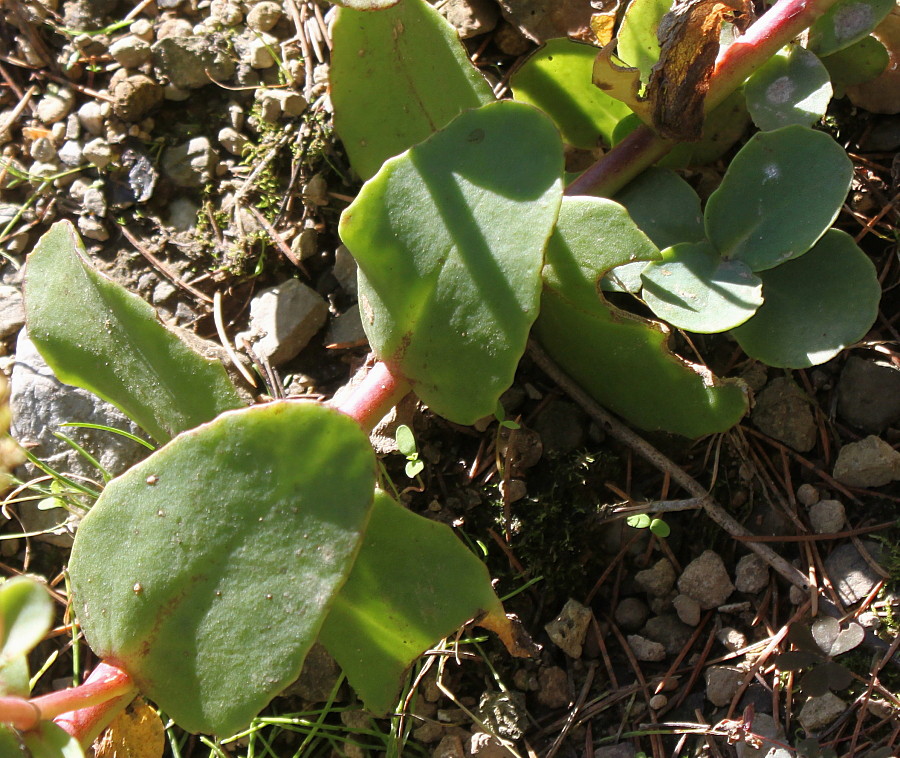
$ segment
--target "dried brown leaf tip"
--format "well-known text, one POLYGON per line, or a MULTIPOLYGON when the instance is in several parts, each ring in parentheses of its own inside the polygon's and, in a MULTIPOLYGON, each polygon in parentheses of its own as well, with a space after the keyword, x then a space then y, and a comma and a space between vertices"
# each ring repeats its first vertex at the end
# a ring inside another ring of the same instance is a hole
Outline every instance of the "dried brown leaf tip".
POLYGON ((732 22, 741 27, 749 19, 750 5, 746 0, 679 0, 660 22, 657 33, 661 48, 659 61, 653 68, 648 86, 648 93, 653 105, 652 119, 655 130, 664 137, 681 141, 694 141, 700 139, 704 117, 704 102, 720 46, 720 33, 723 23, 732 22))

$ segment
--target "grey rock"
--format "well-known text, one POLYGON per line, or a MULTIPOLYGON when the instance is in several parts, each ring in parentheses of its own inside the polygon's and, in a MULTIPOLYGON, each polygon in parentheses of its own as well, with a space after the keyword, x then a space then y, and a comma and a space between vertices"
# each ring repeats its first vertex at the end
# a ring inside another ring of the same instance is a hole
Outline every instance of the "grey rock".
POLYGON ((440 741, 432 752, 432 758, 466 758, 466 752, 459 734, 446 734, 440 741))
POLYGON ((272 52, 273 45, 277 45, 277 41, 269 35, 260 35, 248 34, 235 38, 235 50, 239 55, 241 61, 252 69, 261 71, 272 68, 276 62, 272 52))
POLYGON ((616 607, 614 617, 616 622, 623 631, 630 632, 636 632, 644 625, 649 615, 649 608, 641 599, 632 597, 620 600, 616 607))
POLYGON ((746 635, 739 630, 732 627, 725 627, 716 632, 716 639, 727 649, 731 652, 735 652, 746 647, 748 643, 746 635))
POLYGON ((592 616, 591 609, 573 599, 569 599, 556 619, 545 625, 545 629, 552 641, 569 656, 576 659, 580 658, 582 654, 582 648, 592 616))
POLYGON ((80 232, 84 237, 99 241, 105 241, 109 239, 109 233, 102 221, 91 215, 80 216, 77 221, 77 225, 80 232))
POLYGON ((130 25, 129 30, 131 34, 148 42, 153 40, 154 36, 153 23, 147 19, 139 18, 130 25))
POLYGON ((279 285, 262 291, 253 298, 250 307, 250 332, 257 338, 253 345, 254 352, 276 365, 294 358, 308 343, 324 324, 329 309, 323 298, 311 288, 295 279, 290 279, 279 285))
POLYGON ((169 38, 187 38, 192 36, 193 32, 193 26, 187 19, 177 16, 168 15, 161 20, 157 25, 155 31, 157 40, 161 40, 169 38))
MULTIPOLYGON (((838 547, 825 559, 826 572, 843 603, 849 605, 859 602, 869 594, 881 578, 863 557, 851 542, 838 547)), ((863 546, 875 561, 879 561, 881 554, 881 547, 876 542, 864 541, 863 546)))
POLYGON ((681 593, 694 598, 703 609, 711 609, 723 604, 735 589, 731 582, 721 557, 713 551, 707 550, 687 565, 678 580, 678 588, 681 593))
POLYGON ((498 6, 490 0, 446 0, 437 6, 440 12, 456 29, 461 39, 465 39, 490 32, 496 27, 500 17, 500 12, 498 6))
POLYGON ((680 620, 685 624, 692 626, 696 626, 700 623, 702 610, 699 603, 695 599, 683 594, 680 594, 673 599, 673 605, 680 620))
POLYGON ((212 146, 207 137, 195 137, 187 142, 170 148, 164 153, 162 160, 162 168, 172 181, 179 187, 192 188, 199 188, 211 182, 215 176, 219 161, 217 152, 212 146))
POLYGON ((510 690, 496 692, 486 692, 482 695, 479 703, 478 714, 483 724, 494 734, 504 739, 517 740, 522 737, 528 725, 525 697, 523 693, 510 690))
POLYGON ((649 662, 658 662, 665 659, 666 652, 664 646, 658 642, 650 640, 640 635, 635 634, 626 636, 628 644, 638 661, 649 662))
POLYGON ((844 421, 869 433, 878 433, 900 421, 900 371, 888 363, 866 360, 852 355, 847 361, 841 373, 837 388, 838 396, 837 412, 844 421))
POLYGON ((64 25, 70 28, 82 30, 95 30, 105 26, 106 16, 114 10, 118 0, 64 0, 63 5, 63 13, 64 25))
POLYGON ((792 381, 785 377, 778 377, 770 382, 757 396, 756 404, 751 416, 753 423, 764 433, 800 452, 808 452, 815 446, 817 429, 809 403, 801 389, 792 381))
POLYGON ((129 34, 110 45, 109 50, 110 55, 122 66, 127 69, 139 67, 151 59, 151 46, 147 41, 139 37, 129 34))
POLYGON ((296 681, 282 694, 286 696, 297 696, 310 703, 327 702, 341 674, 340 666, 321 644, 315 643, 306 656, 300 675, 296 681))
POLYGON ((758 748, 753 747, 744 742, 740 742, 735 745, 738 758, 793 758, 793 752, 774 744, 769 740, 775 740, 781 744, 785 743, 783 730, 777 726, 771 715, 757 711, 754 716, 752 724, 753 732, 763 738, 763 744, 758 748))
POLYGON ((670 593, 675 585, 676 579, 675 569, 667 558, 662 558, 649 568, 638 572, 634 579, 635 586, 640 590, 654 597, 663 597, 670 593))
POLYGON ((327 182, 324 176, 320 173, 313 176, 302 189, 302 195, 304 200, 310 204, 322 207, 327 206, 330 202, 330 198, 328 194, 328 189, 327 182))
POLYGON ((710 666, 705 670, 706 688, 706 698, 714 705, 720 707, 728 705, 738 690, 745 673, 738 668, 725 666, 710 666))
POLYGON ((800 711, 798 718, 801 725, 808 734, 813 734, 828 727, 843 713, 847 706, 845 702, 829 691, 828 693, 819 697, 811 697, 804 704, 800 711))
POLYGON ((251 29, 258 32, 267 32, 277 24, 283 14, 282 6, 278 3, 272 2, 269 0, 263 0, 252 7, 246 17, 246 25, 251 29))
POLYGON ((89 100, 78 108, 77 115, 80 125, 90 134, 96 136, 102 135, 104 131, 104 121, 111 109, 108 103, 103 103, 93 100, 89 100))
POLYGON ((57 154, 61 163, 66 166, 79 166, 83 161, 83 152, 81 144, 75 140, 67 140, 59 149, 57 154))
POLYGON ((63 120, 73 108, 75 101, 74 91, 64 87, 48 87, 48 92, 40 100, 37 105, 35 114, 42 123, 49 125, 63 120))
POLYGON ((826 499, 812 505, 809 509, 810 522, 815 532, 821 534, 833 534, 841 531, 844 527, 846 517, 844 504, 837 500, 826 499))
POLYGON ((301 115, 308 106, 306 99, 300 94, 291 90, 269 89, 259 89, 256 94, 255 98, 260 108, 261 114, 264 120, 274 123, 284 117, 292 118, 301 115))
POLYGON ((665 652, 671 655, 675 655, 681 652, 693 633, 693 628, 684 623, 675 615, 670 613, 652 617, 648 620, 640 633, 643 637, 663 645, 665 652))
POLYGON ((878 487, 900 478, 900 454, 889 445, 877 436, 871 435, 862 440, 844 445, 839 452, 833 471, 834 478, 844 484, 859 487, 878 487))
POLYGON ((82 149, 82 154, 84 158, 100 169, 104 168, 112 162, 115 156, 112 148, 106 140, 99 137, 86 143, 82 149))
POLYGON ((0 285, 0 339, 4 339, 17 332, 23 327, 25 320, 24 300, 19 288, 11 285, 0 285))
POLYGON ((239 4, 230 0, 212 0, 210 7, 210 21, 225 27, 234 27, 241 23, 243 19, 243 12, 239 4))
POLYGON ((537 698, 539 702, 549 708, 561 708, 567 706, 570 701, 568 678, 565 670, 560 667, 554 666, 542 669, 539 674, 539 689, 537 693, 537 698))
POLYGON ((152 57, 154 65, 172 84, 181 89, 187 90, 200 88, 209 84, 212 80, 221 81, 230 79, 235 71, 235 63, 228 55, 225 47, 219 45, 218 35, 210 35, 205 37, 196 36, 168 37, 161 39, 152 46, 152 57))
POLYGON ((585 423, 583 414, 574 404, 561 400, 551 400, 544 407, 535 420, 533 427, 542 439, 544 453, 550 456, 557 456, 564 455, 584 445, 585 437, 585 423))
POLYGON ((82 197, 82 205, 83 209, 98 216, 105 216, 107 212, 107 205, 104 193, 99 187, 94 186, 90 186, 84 189, 82 197))
POLYGON ((769 568, 763 559, 753 553, 744 556, 737 562, 735 573, 735 588, 741 592, 754 594, 765 588, 769 581, 769 568))
POLYGON ((195 228, 197 224, 197 219, 200 206, 188 197, 178 197, 169 203, 166 219, 166 224, 180 232, 187 231, 195 228))
POLYGON ((36 161, 29 166, 28 171, 33 177, 42 178, 42 179, 51 177, 60 172, 61 168, 58 162, 54 160, 50 162, 44 162, 36 161))
POLYGON ((110 90, 113 100, 112 109, 116 116, 127 122, 135 122, 141 120, 149 113, 161 105, 164 99, 164 89, 158 82, 143 74, 135 74, 117 80, 110 90))
MULTIPOLYGON (((120 474, 149 454, 146 448, 119 435, 96 430, 60 427, 67 422, 87 422, 118 428, 143 437, 142 432, 119 411, 87 391, 64 384, 57 379, 27 335, 26 329, 21 329, 16 345, 16 359, 12 370, 10 403, 13 417, 12 435, 38 458, 60 472, 95 480, 99 478, 99 473, 68 445, 53 436, 53 432, 62 431, 95 456, 103 467, 114 475, 120 474)), ((22 503, 16 507, 27 531, 51 529, 66 521, 66 514, 57 510, 41 511, 32 503, 22 503)), ((56 544, 71 544, 71 534, 63 527, 55 538, 56 544)))
POLYGON ((803 505, 808 507, 818 502, 822 498, 817 488, 813 484, 805 483, 798 487, 796 494, 798 501, 803 505))
POLYGON ((246 146, 250 144, 249 138, 231 127, 223 127, 218 133, 217 138, 219 143, 230 153, 237 156, 241 156, 246 146))
POLYGON ((343 313, 332 320, 328 327, 325 337, 326 346, 347 347, 354 347, 366 344, 367 338, 362 324, 359 305, 355 303, 343 313))
POLYGON ((29 150, 29 156, 35 160, 47 162, 52 160, 57 156, 57 152, 51 140, 46 137, 39 137, 33 141, 29 150))
POLYGON ((356 297, 358 293, 358 267, 355 259, 345 245, 340 245, 335 251, 334 259, 333 274, 344 291, 348 294, 356 297))

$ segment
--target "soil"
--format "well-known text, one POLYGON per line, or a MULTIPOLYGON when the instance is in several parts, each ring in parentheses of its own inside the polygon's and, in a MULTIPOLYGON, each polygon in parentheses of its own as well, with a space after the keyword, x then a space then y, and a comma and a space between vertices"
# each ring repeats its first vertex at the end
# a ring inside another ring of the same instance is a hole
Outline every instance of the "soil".
MULTIPOLYGON (((409 508, 451 525, 485 560, 509 611, 516 614, 543 651, 533 660, 511 659, 495 640, 466 633, 460 656, 444 657, 439 690, 435 666, 419 664, 423 677, 414 711, 405 721, 407 753, 441 756, 509 753, 482 732, 501 736, 520 756, 771 755, 748 744, 775 721, 780 742, 793 747, 804 734, 841 755, 893 755, 900 730, 900 675, 894 655, 899 486, 846 486, 831 478, 838 450, 873 433, 894 447, 900 444, 900 416, 862 422, 847 405, 856 381, 883 406, 896 403, 898 256, 898 119, 868 113, 843 99, 834 102, 827 125, 855 160, 855 184, 837 224, 858 239, 877 267, 885 292, 878 321, 865 341, 820 367, 789 373, 754 364, 724 337, 700 337, 680 348, 772 395, 774 422, 759 410, 730 433, 696 441, 655 433, 633 441, 613 422, 582 405, 576 389, 530 352, 502 403, 520 429, 458 428, 418 407, 410 417, 425 469, 415 482, 405 477, 403 456, 388 452, 382 461, 409 508), (776 671, 776 655, 789 649, 787 630, 832 613, 867 630, 866 642, 839 659, 855 676, 835 693, 842 707, 812 727, 798 673, 776 671), (818 588, 801 593, 766 563, 747 559, 751 545, 699 501, 707 488, 719 506, 818 588), (588 621, 573 647, 547 630, 562 612, 576 628, 579 610, 588 621), (647 511, 666 522, 670 534, 628 526, 625 517, 647 511), (819 501, 839 501, 845 514, 819 535, 814 520, 827 517, 819 501), (862 595, 851 602, 841 588, 853 572, 872 575, 862 595), (834 556, 855 547, 856 565, 846 570, 834 556), (784 382, 799 410, 783 414, 784 382), (861 368, 866 379, 843 379, 861 368)), ((72 219, 84 233, 90 258, 99 269, 155 305, 164 321, 218 342, 211 301, 220 292, 227 337, 246 331, 253 295, 295 277, 326 299, 329 322, 293 360, 262 368, 259 399, 286 394, 330 397, 367 360, 367 345, 357 338, 335 344, 328 329, 356 303, 351 279, 336 265, 338 217, 359 187, 332 127, 327 96, 328 5, 285 0, 273 33, 307 63, 292 85, 309 103, 302 113, 264 120, 255 91, 280 80, 278 68, 241 66, 223 85, 163 92, 149 61, 128 71, 149 77, 147 113, 121 112, 121 67, 110 52, 129 28, 108 26, 127 16, 159 33, 163 23, 196 25, 211 17, 210 3, 174 0, 138 3, 24 0, 0 10, 0 128, 7 131, 0 185, 2 281, 18 287, 25 254, 54 220, 72 219), (65 172, 58 150, 68 141, 84 144, 102 134, 114 158, 102 169, 81 159, 69 174, 46 183, 21 171, 65 172), (165 168, 165 153, 198 138, 207 138, 217 157, 181 175, 165 168), (101 116, 96 135, 68 116, 91 102, 120 109, 101 116), (39 109, 63 85, 75 100, 61 119, 42 118, 39 109), (251 149, 229 153, 224 128, 250 143, 251 149)), ((316 736, 302 754, 385 752, 392 723, 363 715, 346 684, 325 719, 330 737, 316 736)), ((63 592, 67 550, 36 539, 5 539, 0 545, 4 576, 30 571, 63 592)), ((466 41, 490 80, 500 83, 531 44, 505 20, 495 30, 466 41)), ((67 633, 45 642, 35 656, 60 655, 38 687, 70 682, 75 652, 67 633)), ((268 712, 319 714, 313 690, 278 698, 268 712)), ((294 756, 302 737, 272 726, 262 732, 273 756, 294 756)), ((174 729, 166 755, 207 756, 211 747, 174 729)), ((8 373, 14 360, 17 329, 0 340, 1 368, 8 373)), ((722 164, 686 174, 699 187, 718 181, 722 164)), ((247 755, 245 739, 220 746, 225 755, 247 755)), ((81 648, 81 670, 90 670, 94 659, 81 648)), ((2 527, 7 536, 19 531, 15 518, 2 527)))

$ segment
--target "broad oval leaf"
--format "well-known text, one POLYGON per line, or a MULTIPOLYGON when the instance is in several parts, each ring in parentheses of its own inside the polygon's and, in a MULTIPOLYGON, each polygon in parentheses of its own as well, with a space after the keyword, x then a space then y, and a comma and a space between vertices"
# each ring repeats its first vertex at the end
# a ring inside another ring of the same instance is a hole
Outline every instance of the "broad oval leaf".
POLYGON ((849 189, 853 166, 845 151, 827 134, 796 125, 754 135, 733 159, 719 187, 710 197, 705 212, 707 236, 724 258, 741 260, 755 272, 772 268, 806 253, 830 226, 836 217, 849 189))
POLYGON ((890 56, 883 43, 870 34, 850 46, 829 56, 823 58, 822 62, 828 71, 836 96, 842 97, 848 87, 864 83, 874 79, 885 70, 890 60, 890 56))
POLYGON ((805 368, 823 363, 864 336, 876 319, 881 290, 874 265, 847 233, 832 229, 803 257, 762 273, 764 302, 755 316, 731 333, 747 354, 771 366, 789 368, 805 368))
POLYGON ((819 617, 811 624, 811 633, 816 643, 825 655, 832 657, 849 651, 861 644, 865 636, 864 629, 858 624, 850 622, 842 629, 840 622, 836 619, 831 617, 819 617))
MULTIPOLYGON (((655 246, 661 250, 682 242, 698 242, 706 238, 699 196, 690 185, 675 172, 665 169, 650 167, 616 194, 615 201, 624 206, 639 228, 648 236, 655 246)), ((647 264, 643 261, 618 267, 604 277, 601 284, 605 290, 639 292, 642 286, 640 274, 647 264)))
POLYGON ((28 257, 24 286, 28 332, 41 354, 62 381, 90 391, 118 407, 159 442, 166 442, 174 435, 212 419, 220 413, 244 405, 221 364, 201 357, 159 322, 151 306, 93 269, 86 259, 84 245, 70 222, 62 220, 51 227, 28 257))
POLYGON ((660 57, 660 46, 657 36, 657 30, 660 21, 673 4, 671 0, 631 0, 626 9, 622 23, 617 35, 617 54, 629 65, 639 69, 642 81, 646 83, 650 77, 650 72, 660 57))
POLYGON ((729 330, 747 321, 757 310, 762 303, 762 281, 741 261, 721 259, 709 242, 681 243, 663 251, 663 261, 649 263, 641 275, 643 282, 643 299, 658 317, 679 328, 698 333, 715 333, 729 330))
POLYGON ((591 83, 594 60, 598 52, 596 47, 576 42, 565 37, 550 40, 527 59, 510 79, 515 99, 535 105, 549 115, 559 129, 565 142, 578 148, 589 149, 596 148, 601 141, 607 145, 611 144, 613 131, 620 120, 632 113, 626 105, 604 93, 591 83))
POLYGON ((340 665, 368 710, 380 715, 395 708, 403 675, 416 658, 471 619, 489 615, 505 622, 502 605, 494 593, 486 567, 453 533, 449 527, 408 511, 383 492, 378 492, 361 550, 348 580, 336 597, 319 638, 340 665))
POLYGON ((509 387, 539 306, 543 251, 557 217, 562 190, 562 142, 550 119, 531 106, 504 100, 464 113, 444 130, 386 164, 342 214, 340 236, 359 264, 359 287, 364 327, 375 354, 395 371, 410 381, 416 394, 438 414, 463 425, 494 413, 500 394, 509 387))
MULTIPOLYGON (((84 758, 84 753, 77 739, 69 734, 60 727, 51 721, 41 721, 35 729, 21 735, 24 751, 9 754, 9 756, 25 754, 32 758, 84 758)), ((4 744, 0 742, 0 748, 4 744)))
POLYGON ((228 734, 246 724, 269 700, 297 677, 308 648, 314 643, 334 595, 351 569, 369 514, 375 477, 375 458, 367 437, 355 421, 333 409, 312 403, 283 401, 227 413, 207 424, 181 435, 109 484, 80 526, 72 552, 70 570, 79 620, 93 651, 129 672, 142 692, 187 730, 228 734))
POLYGON ((896 0, 841 0, 829 8, 809 29, 809 48, 819 56, 827 56, 846 48, 867 36, 896 6, 896 0))
POLYGON ((748 109, 756 126, 763 130, 771 130, 794 124, 811 126, 824 116, 833 95, 829 74, 817 56, 796 43, 788 49, 780 51, 755 72, 745 83, 744 90, 748 109))
POLYGON ((25 577, 17 577, 4 582, 0 589, 0 669, 5 667, 29 652, 40 643, 52 625, 53 615, 53 605, 45 586, 35 580, 25 577))
POLYGON ((400 0, 387 9, 374 12, 345 7, 339 10, 332 31, 334 43, 330 73, 330 90, 334 111, 334 122, 354 169, 364 180, 373 176, 387 159, 399 154, 445 126, 464 110, 477 107, 494 100, 493 92, 482 75, 472 64, 453 27, 424 0, 400 0))
POLYGON ((740 383, 716 380, 709 371, 689 364, 667 349, 668 334, 661 325, 618 310, 598 294, 597 282, 609 269, 635 259, 653 260, 659 257, 658 251, 637 228, 620 205, 609 200, 581 197, 564 199, 556 232, 548 245, 541 313, 535 325, 536 338, 553 359, 597 401, 644 429, 663 430, 694 437, 726 430, 738 422, 747 410, 747 398, 740 383))

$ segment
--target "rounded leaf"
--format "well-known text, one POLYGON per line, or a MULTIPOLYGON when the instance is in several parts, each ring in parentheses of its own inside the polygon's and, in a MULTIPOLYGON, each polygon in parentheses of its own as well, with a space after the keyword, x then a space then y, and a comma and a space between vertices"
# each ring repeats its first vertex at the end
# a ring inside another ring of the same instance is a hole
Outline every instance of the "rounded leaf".
POLYGON ((846 88, 867 82, 875 78, 885 70, 890 60, 890 56, 883 43, 870 34, 852 45, 822 59, 832 81, 836 96, 843 96, 846 88))
POLYGON ((847 233, 832 229, 803 257, 762 273, 764 303, 755 316, 731 333, 747 354, 771 366, 789 368, 805 368, 823 363, 864 336, 876 319, 881 290, 874 265, 847 233))
POLYGON ((330 73, 330 92, 334 110, 334 122, 354 169, 364 180, 373 176, 387 159, 424 140, 434 132, 445 126, 462 111, 488 103, 495 99, 492 90, 480 72, 472 65, 455 29, 425 0, 352 0, 339 10, 332 31, 334 43, 330 73), (387 8, 376 12, 364 10, 365 5, 387 8))
POLYGON ((564 37, 550 40, 527 59, 512 76, 510 81, 515 99, 534 105, 549 115, 559 129, 565 142, 578 148, 589 149, 597 147, 600 142, 610 145, 613 131, 620 120, 631 114, 631 110, 624 104, 606 94, 591 83, 594 60, 598 51, 596 47, 576 42, 564 37))
POLYGON ((658 317, 679 328, 698 333, 715 333, 729 330, 743 323, 752 316, 763 302, 761 281, 742 261, 722 260, 708 242, 682 243, 663 251, 663 261, 648 264, 641 274, 643 282, 643 299, 658 317))
POLYGON ((809 29, 809 48, 819 56, 826 56, 846 48, 867 36, 896 6, 896 0, 841 0, 829 8, 809 29))
POLYGON ((650 72, 660 57, 660 46, 657 36, 657 30, 660 21, 672 6, 671 0, 631 0, 626 9, 622 23, 617 35, 617 54, 625 63, 640 70, 642 81, 646 83, 650 77, 650 72))
POLYGON ((799 45, 793 45, 788 49, 780 51, 755 72, 747 81, 744 88, 748 110, 756 126, 763 130, 771 130, 794 124, 811 126, 824 116, 833 95, 832 88, 828 72, 817 56, 799 45))
POLYGON ((359 263, 359 292, 364 328, 375 353, 395 372, 409 380, 419 398, 440 415, 464 425, 494 413, 500 396, 510 385, 538 309, 543 250, 554 226, 562 196, 562 142, 550 119, 531 106, 504 100, 462 114, 448 127, 385 165, 341 216, 340 237, 359 263))
POLYGON ((755 272, 772 268, 806 253, 830 226, 836 217, 849 189, 853 167, 848 155, 829 135, 801 126, 794 125, 754 135, 733 159, 719 187, 710 197, 705 212, 707 236, 723 257, 743 261, 755 272))
POLYGON ((53 619, 53 604, 45 585, 27 577, 17 577, 0 584, 0 668, 6 667, 18 658, 28 653, 40 643, 51 627, 53 619))
POLYGON ((80 526, 71 555, 70 570, 79 620, 93 651, 127 671, 141 690, 186 730, 229 734, 244 725, 298 674, 307 651, 314 642, 333 597, 351 569, 369 514, 375 478, 375 458, 367 437, 355 421, 333 409, 307 402, 282 401, 223 414, 212 422, 183 434, 110 483, 80 526))

